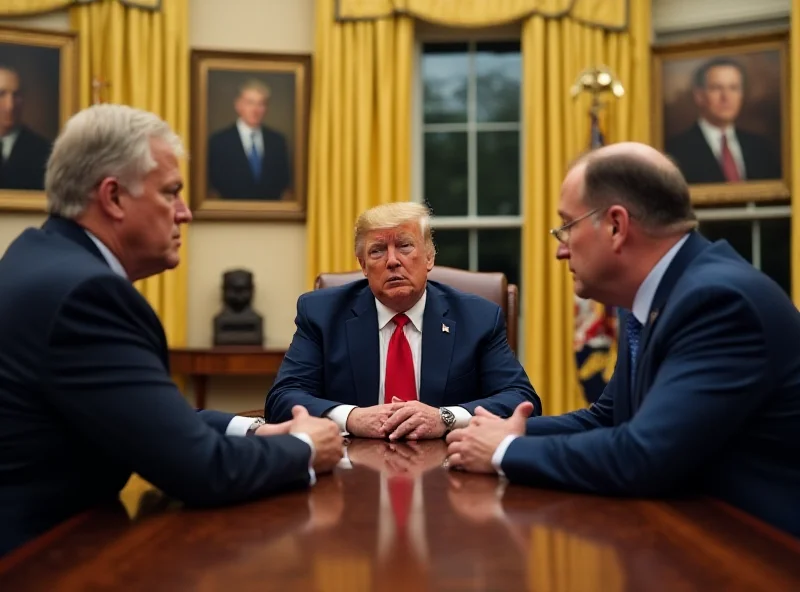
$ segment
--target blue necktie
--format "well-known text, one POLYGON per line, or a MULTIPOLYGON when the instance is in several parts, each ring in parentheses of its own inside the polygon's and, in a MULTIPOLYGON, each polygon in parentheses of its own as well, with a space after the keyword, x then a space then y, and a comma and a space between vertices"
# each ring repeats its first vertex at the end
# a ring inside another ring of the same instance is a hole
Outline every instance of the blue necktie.
POLYGON ((636 366, 636 362, 641 334, 642 325, 631 312, 628 314, 626 322, 626 328, 628 343, 630 354, 630 378, 631 386, 633 386, 636 366))
POLYGON ((251 135, 251 149, 249 155, 249 162, 255 181, 259 182, 261 175, 261 159, 256 146, 256 134, 254 131, 251 135))

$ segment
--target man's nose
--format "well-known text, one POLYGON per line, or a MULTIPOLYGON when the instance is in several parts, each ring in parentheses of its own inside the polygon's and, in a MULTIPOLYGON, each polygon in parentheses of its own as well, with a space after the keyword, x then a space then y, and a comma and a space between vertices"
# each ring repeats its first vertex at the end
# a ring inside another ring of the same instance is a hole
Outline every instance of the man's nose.
POLYGON ((570 255, 569 249, 564 243, 559 243, 556 252, 556 260, 562 260, 569 259, 570 255))
POLYGON ((394 268, 400 265, 399 259, 397 258, 397 254, 395 248, 390 245, 387 249, 387 266, 394 268))
POLYGON ((178 199, 176 204, 175 219, 178 224, 183 224, 192 222, 193 219, 193 215, 189 207, 183 199, 178 199))

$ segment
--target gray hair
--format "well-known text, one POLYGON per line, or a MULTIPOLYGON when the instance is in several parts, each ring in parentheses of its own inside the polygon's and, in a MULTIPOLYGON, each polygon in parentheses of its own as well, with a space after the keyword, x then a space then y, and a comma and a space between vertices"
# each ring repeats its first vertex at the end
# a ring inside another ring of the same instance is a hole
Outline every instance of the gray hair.
POLYGON ((418 222, 424 241, 427 254, 431 256, 435 255, 435 249, 432 236, 431 223, 431 213, 429 208, 423 204, 411 202, 394 202, 376 206, 362 213, 356 220, 354 242, 355 254, 357 258, 364 257, 364 241, 367 233, 374 230, 394 228, 410 222, 418 222))
POLYGON ((45 173, 45 186, 48 212, 72 219, 82 214, 92 199, 92 192, 105 177, 115 177, 134 197, 141 194, 144 177, 157 166, 151 152, 151 140, 162 140, 172 147, 177 158, 184 155, 183 143, 167 123, 153 113, 123 105, 99 104, 82 110, 69 119, 54 144, 45 173))

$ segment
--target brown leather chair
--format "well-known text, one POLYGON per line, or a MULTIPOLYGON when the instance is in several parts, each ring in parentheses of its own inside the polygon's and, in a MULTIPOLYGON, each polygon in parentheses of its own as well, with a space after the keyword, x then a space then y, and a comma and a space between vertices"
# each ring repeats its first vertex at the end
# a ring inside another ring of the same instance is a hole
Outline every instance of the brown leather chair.
MULTIPOLYGON (((474 272, 448 267, 434 266, 428 275, 428 279, 448 285, 458 290, 480 296, 499 305, 505 314, 508 344, 516 356, 517 350, 518 320, 519 314, 518 287, 513 284, 508 284, 505 275, 499 272, 474 272)), ((323 273, 316 277, 314 288, 319 289, 340 286, 364 278, 363 273, 359 271, 335 273, 323 273)))

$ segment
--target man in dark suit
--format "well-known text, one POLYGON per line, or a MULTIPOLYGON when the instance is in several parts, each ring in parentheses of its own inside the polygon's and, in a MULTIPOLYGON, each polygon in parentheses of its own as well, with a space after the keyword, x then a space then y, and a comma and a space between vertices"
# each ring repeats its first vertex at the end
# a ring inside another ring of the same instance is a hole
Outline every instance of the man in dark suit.
POLYGON ((83 510, 115 499, 134 471, 166 493, 193 505, 229 504, 308 485, 314 481, 316 472, 330 470, 341 456, 342 440, 333 422, 312 418, 299 406, 290 421, 276 426, 226 413, 193 410, 170 379, 166 337, 157 315, 131 283, 179 265, 180 226, 193 218, 181 195, 180 142, 168 125, 153 115, 121 105, 96 105, 73 116, 57 140, 45 174, 49 217, 41 229, 26 229, 9 247, 0 262, 0 523, 0 553, 5 552, 83 510))
POLYGON ((498 305, 427 279, 435 254, 427 206, 411 203, 395 203, 378 206, 363 213, 356 222, 355 253, 366 279, 340 287, 305 293, 297 303, 296 332, 266 401, 266 417, 271 421, 286 421, 294 404, 306 407, 312 415, 329 417, 352 436, 419 439, 441 437, 450 429, 467 424, 478 404, 507 417, 521 401, 529 401, 539 413, 542 406, 523 369, 508 346, 504 317, 498 305))
POLYGON ((35 190, 43 190, 45 168, 51 145, 49 141, 21 123, 23 104, 23 93, 18 72, 9 66, 0 64, 0 189, 35 190))
POLYGON ((737 182, 751 180, 781 179, 781 165, 779 159, 763 136, 736 127, 735 123, 741 111, 745 87, 745 71, 739 63, 729 58, 718 58, 704 64, 695 74, 693 82, 693 95, 699 114, 697 122, 684 132, 667 139, 664 150, 677 162, 688 184, 737 182))
POLYGON ((513 482, 611 495, 650 496, 697 493, 716 497, 800 537, 800 355, 800 314, 779 286, 744 260, 724 241, 711 243, 694 230, 696 223, 685 180, 666 157, 648 146, 626 143, 603 147, 577 161, 563 182, 559 212, 565 224, 552 232, 560 242, 556 256, 569 262, 577 295, 625 309, 616 370, 600 399, 589 408, 555 417, 524 419, 529 410, 521 405, 507 421, 478 410, 471 426, 448 435, 450 465, 472 471, 501 472, 513 482))
POLYGON ((214 134, 209 141, 208 158, 209 186, 221 199, 254 200, 282 200, 291 199, 290 193, 292 176, 286 140, 282 134, 262 124, 266 115, 270 96, 269 88, 257 81, 250 81, 241 87, 234 105, 238 118, 236 123, 214 134))

